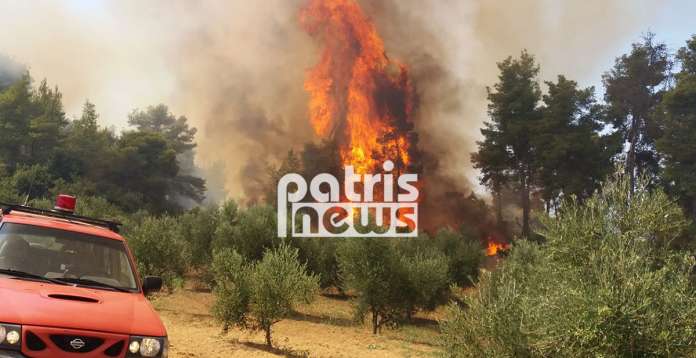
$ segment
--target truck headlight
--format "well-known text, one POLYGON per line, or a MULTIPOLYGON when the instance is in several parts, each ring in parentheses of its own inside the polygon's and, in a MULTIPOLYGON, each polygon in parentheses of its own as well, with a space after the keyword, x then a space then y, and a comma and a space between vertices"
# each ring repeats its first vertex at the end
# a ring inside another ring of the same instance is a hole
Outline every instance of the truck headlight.
POLYGON ((145 357, 155 357, 160 352, 161 348, 161 344, 158 339, 150 338, 145 338, 141 341, 140 350, 140 354, 145 357))
POLYGON ((133 354, 135 354, 139 353, 140 347, 140 341, 136 340, 134 340, 130 342, 129 347, 129 352, 133 354))
POLYGON ((12 330, 8 332, 7 333, 5 339, 6 342, 11 345, 15 345, 19 342, 20 338, 20 333, 16 330, 12 330))
POLYGON ((11 349, 15 349, 17 350, 21 348, 21 326, 19 325, 0 323, 0 348, 11 349))
POLYGON ((155 337, 131 336, 128 347, 128 352, 127 357, 150 357, 167 358, 168 352, 168 346, 167 337, 155 337))

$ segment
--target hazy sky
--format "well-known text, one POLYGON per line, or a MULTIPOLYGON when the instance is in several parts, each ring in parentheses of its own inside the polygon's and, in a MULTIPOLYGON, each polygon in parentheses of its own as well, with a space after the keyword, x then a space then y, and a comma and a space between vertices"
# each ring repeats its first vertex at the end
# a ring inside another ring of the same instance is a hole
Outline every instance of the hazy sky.
MULTIPOLYGON (((168 103, 181 88, 177 88, 176 73, 167 57, 172 46, 176 46, 176 37, 192 23, 177 23, 178 19, 161 18, 171 15, 173 3, 169 1, 149 1, 147 8, 117 6, 116 1, 98 0, 30 1, 12 0, 0 0, 0 19, 3 29, 0 39, 0 51, 29 66, 34 77, 38 79, 47 77, 50 83, 59 86, 63 92, 68 114, 78 114, 82 103, 87 98, 96 103, 106 123, 119 127, 124 126, 127 112, 132 108, 160 102, 168 103)), ((641 32, 649 30, 654 32, 672 48, 682 45, 686 38, 696 32, 696 24, 693 20, 696 13, 696 2, 687 0, 675 1, 659 1, 659 8, 649 7, 650 14, 643 14, 640 25, 630 29, 616 29, 629 34, 612 47, 612 55, 616 56, 627 50, 631 41, 637 39, 641 32)), ((588 55, 584 60, 589 71, 572 67, 564 69, 566 74, 586 84, 599 84, 600 73, 612 65, 613 57, 588 55)), ((625 0, 625 7, 639 7, 647 2, 625 0)), ((254 1, 237 1, 254 7, 254 1)), ((519 49, 531 44, 519 43, 519 49)), ((606 41, 601 36, 594 41, 606 41)), ((442 2, 468 2, 443 0, 442 2)))
MULTIPOLYGON (((233 158, 247 160, 259 148, 252 145, 237 147, 228 145, 241 137, 220 135, 221 130, 239 131, 239 126, 219 124, 220 116, 235 116, 260 108, 263 125, 273 128, 274 121, 287 122, 287 117, 302 117, 305 104, 303 85, 304 71, 316 62, 316 44, 297 27, 297 10, 304 0, 135 1, 76 0, 0 0, 0 52, 29 67, 34 79, 46 79, 61 89, 68 116, 77 116, 86 98, 95 103, 103 125, 123 128, 132 109, 165 102, 177 115, 186 115, 199 129, 199 164, 208 165, 233 158), (234 103, 235 110, 225 109, 226 102, 234 103)), ((495 82, 496 62, 525 48, 538 57, 544 79, 552 79, 560 72, 586 86, 595 85, 601 91, 600 75, 646 31, 654 32, 674 50, 696 31, 696 1, 606 0, 559 1, 555 0, 404 0, 400 1, 380 0, 383 4, 375 18, 378 29, 384 35, 386 49, 408 65, 413 49, 428 48, 427 36, 409 36, 409 31, 425 31, 440 42, 436 56, 449 75, 457 80, 462 94, 459 112, 433 118, 432 138, 441 143, 463 143, 455 160, 463 164, 453 169, 475 182, 475 175, 467 161, 485 114, 485 87, 495 82), (451 136, 450 140, 438 141, 442 136, 451 136)), ((242 165, 229 165, 227 190, 233 193, 241 189, 234 181, 242 165)), ((295 133, 297 126, 285 126, 293 130, 277 133, 284 138, 295 135, 298 142, 307 136, 295 133)), ((274 137, 263 136, 272 143, 274 137)))

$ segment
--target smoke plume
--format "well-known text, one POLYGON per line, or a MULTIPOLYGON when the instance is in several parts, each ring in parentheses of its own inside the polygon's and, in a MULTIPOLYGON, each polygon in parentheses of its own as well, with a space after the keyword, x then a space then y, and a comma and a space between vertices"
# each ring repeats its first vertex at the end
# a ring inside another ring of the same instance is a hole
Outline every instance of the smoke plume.
MULTIPOLYGON (((315 139, 308 121, 307 96, 303 86, 306 71, 318 61, 318 44, 299 27, 298 12, 306 1, 294 0, 189 2, 181 1, 66 2, 38 1, 4 3, 0 18, 5 36, 0 37, 0 51, 27 65, 35 78, 45 78, 62 89, 68 114, 76 114, 87 97, 96 104, 107 124, 124 128, 127 114, 133 108, 164 102, 178 115, 185 115, 198 129, 197 165, 223 172, 228 196, 252 198, 264 189, 257 185, 269 163, 274 163, 291 148, 299 149, 305 143, 315 139)), ((566 1, 540 0, 483 0, 473 1, 366 0, 360 2, 384 40, 387 54, 408 66, 420 101, 415 125, 431 172, 437 172, 437 190, 467 193, 476 186, 476 174, 468 161, 486 114, 486 87, 496 82, 496 62, 525 48, 538 57, 544 79, 552 79, 561 72, 585 84, 595 83, 620 50, 646 30, 658 5, 649 1, 609 0, 566 1)))
POLYGON ((19 79, 26 70, 24 66, 16 62, 11 58, 5 55, 0 54, 0 89, 4 88, 11 84, 15 81, 19 79))

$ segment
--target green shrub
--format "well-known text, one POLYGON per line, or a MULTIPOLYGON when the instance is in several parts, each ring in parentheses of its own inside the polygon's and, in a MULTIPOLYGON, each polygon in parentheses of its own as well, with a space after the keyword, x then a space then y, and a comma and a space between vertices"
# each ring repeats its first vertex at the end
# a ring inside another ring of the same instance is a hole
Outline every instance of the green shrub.
POLYGON ((615 179, 606 183, 602 191, 587 200, 584 204, 574 201, 565 202, 556 218, 543 218, 545 245, 541 246, 524 242, 514 247, 510 256, 497 270, 483 275, 474 293, 466 298, 466 308, 452 306, 447 319, 442 322, 444 348, 448 356, 463 357, 500 356, 547 357, 670 356, 693 356, 696 352, 696 295, 688 277, 694 266, 694 259, 684 252, 670 251, 667 244, 684 229, 685 223, 681 210, 659 190, 648 190, 644 180, 631 196, 628 181, 618 174, 615 179))
POLYGON ((228 240, 232 233, 233 229, 237 224, 238 220, 239 209, 237 203, 233 200, 226 200, 218 209, 219 213, 218 222, 216 229, 213 245, 215 247, 223 247, 228 240))
POLYGON ((259 262, 246 263, 242 256, 227 248, 216 251, 214 262, 214 271, 218 284, 214 291, 217 299, 214 309, 215 316, 222 321, 225 327, 234 324, 244 329, 265 331, 266 345, 271 346, 271 329, 273 324, 286 317, 292 312, 294 306, 299 303, 309 303, 316 295, 318 288, 318 277, 307 273, 306 266, 298 262, 297 250, 282 243, 279 247, 267 250, 259 262))
POLYGON ((219 212, 217 207, 197 207, 183 214, 178 218, 181 230, 180 234, 187 247, 186 256, 189 267, 201 270, 207 272, 212 260, 212 244, 219 221, 219 212))
POLYGON ((447 256, 433 249, 416 252, 410 255, 401 255, 399 263, 405 280, 402 295, 406 317, 410 319, 412 314, 419 310, 434 310, 438 306, 447 302, 448 298, 450 282, 448 275, 448 261, 447 256))
POLYGON ((337 239, 327 238, 294 238, 291 242, 299 251, 299 257, 300 261, 306 263, 308 270, 318 276, 320 280, 320 287, 323 288, 333 287, 340 288, 340 283, 338 271, 338 262, 336 257, 337 243, 337 239))
POLYGON ((48 194, 49 190, 53 185, 54 179, 55 179, 48 167, 44 165, 35 164, 31 166, 22 165, 17 168, 11 178, 10 182, 18 195, 24 199, 27 195, 30 198, 44 197, 48 194))
POLYGON ((213 315, 224 324, 223 330, 226 332, 231 324, 238 324, 239 326, 246 327, 248 309, 251 295, 250 288, 251 287, 250 278, 252 270, 241 256, 230 248, 225 248, 215 252, 213 256, 212 271, 216 283, 213 290, 216 299, 213 308, 213 315))
POLYGON ((118 207, 101 197, 89 196, 77 197, 76 214, 91 217, 105 219, 115 220, 124 224, 128 221, 130 216, 125 213, 118 207))
POLYGON ((340 246, 337 254, 340 271, 341 279, 346 289, 357 295, 355 306, 355 320, 362 323, 367 315, 371 315, 373 334, 379 333, 384 325, 397 323, 403 315, 404 305, 402 290, 406 285, 404 274, 401 270, 400 259, 395 252, 388 239, 372 238, 348 239, 340 246))
POLYGON ((400 241, 388 238, 369 238, 365 239, 348 239, 339 247, 337 255, 341 278, 345 289, 356 295, 355 306, 355 317, 358 322, 363 322, 367 315, 371 315, 373 334, 379 333, 384 325, 394 326, 409 318, 418 309, 429 310, 434 309, 437 305, 445 302, 449 292, 448 265, 447 258, 431 246, 423 245, 414 241, 400 241))
POLYGON ((276 214, 274 209, 269 206, 253 206, 245 210, 237 211, 236 205, 232 202, 223 207, 222 211, 220 224, 216 230, 214 248, 231 248, 235 250, 247 260, 254 261, 260 260, 266 250, 277 246, 280 241, 277 237, 276 226, 276 214))
POLYGON ((444 229, 437 232, 433 239, 433 244, 443 253, 448 257, 448 271, 451 282, 461 287, 469 286, 476 282, 479 273, 479 269, 485 257, 482 246, 477 238, 471 237, 460 232, 453 231, 448 229, 444 229))
POLYGON ((0 202, 11 204, 19 203, 23 203, 24 199, 26 195, 23 197, 16 191, 12 177, 2 177, 0 180, 0 202))
POLYGON ((178 220, 172 217, 166 216, 162 217, 146 217, 138 224, 128 228, 127 236, 129 245, 136 259, 141 276, 150 275, 161 276, 167 288, 172 289, 177 286, 186 270, 185 249, 185 244, 180 238, 180 230, 178 220))

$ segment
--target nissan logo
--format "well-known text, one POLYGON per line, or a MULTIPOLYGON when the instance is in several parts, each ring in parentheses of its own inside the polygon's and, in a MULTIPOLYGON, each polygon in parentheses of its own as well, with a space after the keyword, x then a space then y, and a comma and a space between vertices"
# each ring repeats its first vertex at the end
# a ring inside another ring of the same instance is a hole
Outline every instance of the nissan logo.
POLYGON ((81 339, 80 338, 76 338, 69 342, 70 346, 76 350, 78 350, 85 346, 85 342, 81 339))

